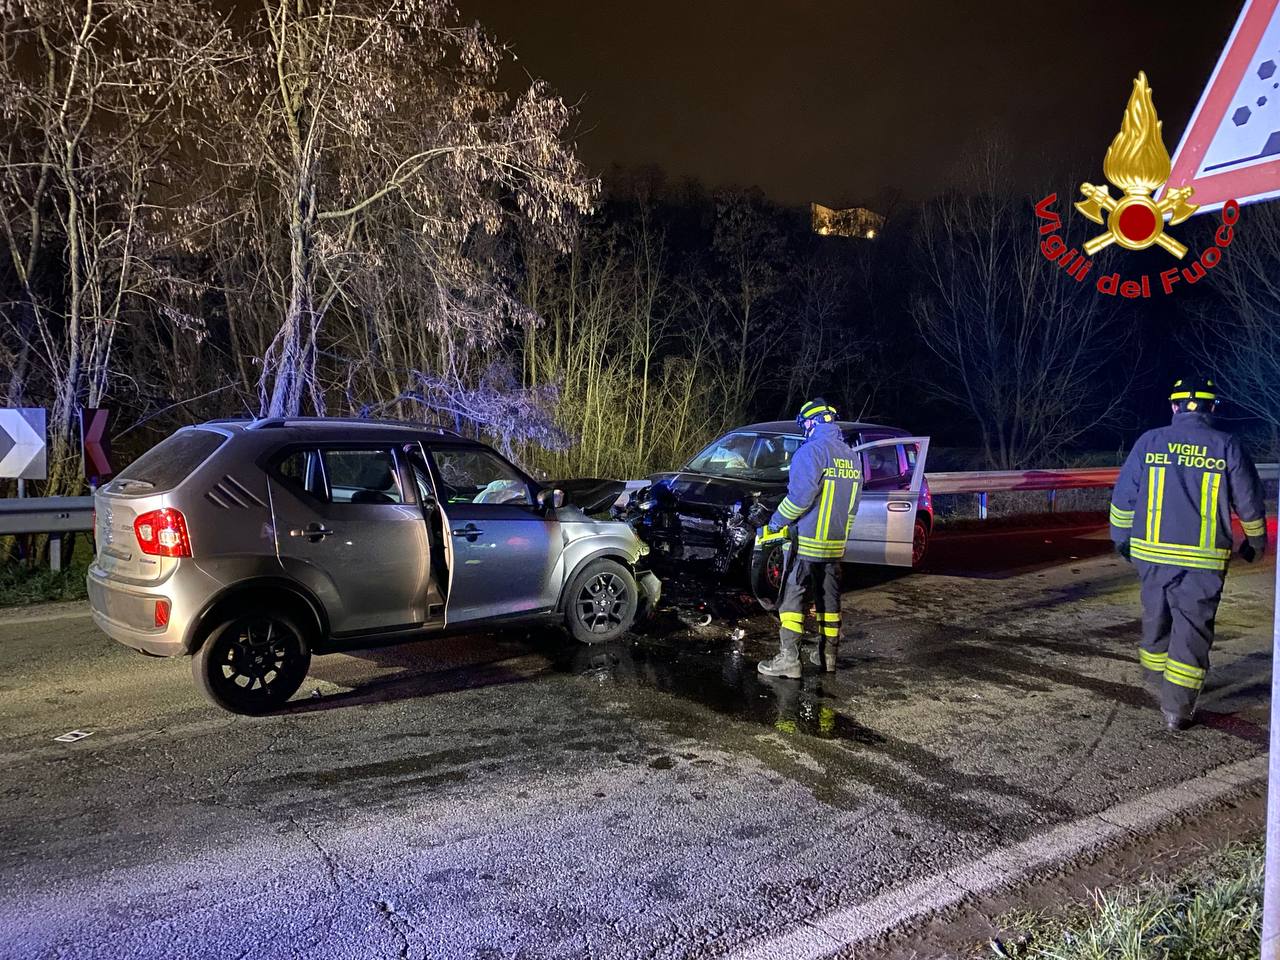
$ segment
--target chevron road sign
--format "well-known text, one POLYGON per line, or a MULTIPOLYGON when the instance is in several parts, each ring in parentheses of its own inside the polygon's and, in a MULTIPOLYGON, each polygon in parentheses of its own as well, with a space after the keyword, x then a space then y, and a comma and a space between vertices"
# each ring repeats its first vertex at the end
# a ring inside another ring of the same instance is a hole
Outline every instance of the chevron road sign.
POLYGON ((83 459, 86 479, 93 483, 109 478, 115 471, 111 463, 111 449, 110 440, 106 433, 110 412, 107 408, 82 408, 80 412, 83 459))
POLYGON ((0 409, 0 478, 11 478, 44 480, 47 474, 46 453, 46 411, 42 408, 0 409))

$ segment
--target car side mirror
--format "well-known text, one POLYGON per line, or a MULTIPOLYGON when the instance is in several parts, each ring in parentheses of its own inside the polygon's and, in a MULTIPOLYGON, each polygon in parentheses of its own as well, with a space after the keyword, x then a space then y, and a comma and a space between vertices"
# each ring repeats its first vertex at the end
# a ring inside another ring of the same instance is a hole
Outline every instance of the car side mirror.
POLYGON ((557 510, 564 506, 565 500, 565 495, 564 491, 558 488, 552 489, 543 489, 538 492, 536 499, 537 505, 544 510, 557 510))

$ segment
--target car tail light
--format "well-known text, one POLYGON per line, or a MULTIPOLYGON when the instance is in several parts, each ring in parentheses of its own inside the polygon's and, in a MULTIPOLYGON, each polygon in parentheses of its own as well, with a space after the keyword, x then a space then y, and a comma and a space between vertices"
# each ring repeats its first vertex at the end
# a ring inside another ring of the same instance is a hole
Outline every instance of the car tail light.
POLYGON ((170 617, 170 601, 161 599, 155 601, 154 612, 154 625, 158 628, 162 628, 168 625, 170 617))
POLYGON ((134 521, 134 532, 140 548, 144 554, 171 557, 188 557, 192 556, 185 519, 180 511, 170 508, 165 508, 140 515, 134 521))

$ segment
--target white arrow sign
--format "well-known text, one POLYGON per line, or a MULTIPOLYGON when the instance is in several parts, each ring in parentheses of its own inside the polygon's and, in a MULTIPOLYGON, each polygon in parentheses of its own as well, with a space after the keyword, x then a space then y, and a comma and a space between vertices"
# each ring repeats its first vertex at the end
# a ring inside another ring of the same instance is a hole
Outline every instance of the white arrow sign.
POLYGON ((0 409, 0 478, 45 479, 47 474, 45 430, 45 410, 41 408, 0 409))

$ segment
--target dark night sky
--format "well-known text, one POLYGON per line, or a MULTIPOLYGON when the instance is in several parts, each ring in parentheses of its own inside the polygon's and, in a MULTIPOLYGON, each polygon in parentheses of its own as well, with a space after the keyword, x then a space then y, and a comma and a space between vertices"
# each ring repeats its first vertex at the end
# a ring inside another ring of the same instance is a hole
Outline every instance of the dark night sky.
POLYGON ((642 2, 543 0, 462 0, 462 10, 512 46, 524 71, 547 80, 568 100, 581 100, 581 153, 595 171, 655 163, 674 176, 693 176, 709 184, 758 185, 779 202, 872 202, 895 190, 912 199, 928 196, 954 175, 957 154, 994 134, 1008 145, 1019 186, 1029 192, 1075 188, 1068 173, 1100 178, 1103 153, 1116 131, 1136 72, 1146 70, 1172 153, 1240 10, 1240 0, 1203 0, 1195 5, 1171 0, 941 2, 842 0, 649 0, 642 2))

